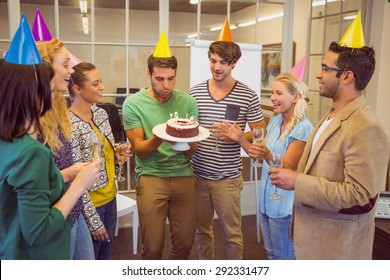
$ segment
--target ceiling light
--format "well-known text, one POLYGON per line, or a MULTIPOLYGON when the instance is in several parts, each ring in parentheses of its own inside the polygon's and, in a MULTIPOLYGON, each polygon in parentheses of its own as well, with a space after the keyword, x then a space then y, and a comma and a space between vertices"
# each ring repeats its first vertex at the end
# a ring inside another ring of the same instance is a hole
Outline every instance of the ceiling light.
POLYGON ((244 27, 252 25, 253 25, 257 22, 254 20, 253 21, 245 22, 237 25, 240 27, 244 27))
POLYGON ((89 34, 88 21, 88 17, 85 15, 82 16, 82 21, 84 34, 89 34))
POLYGON ((222 29, 222 26, 218 26, 210 28, 210 31, 217 31, 222 29))
POLYGON ((201 34, 202 33, 193 33, 195 34, 191 34, 186 37, 188 38, 194 38, 201 34))
POLYGON ((199 0, 190 0, 190 4, 198 4, 199 0))
POLYGON ((349 15, 351 16, 346 16, 342 18, 345 20, 351 20, 355 19, 357 15, 349 15))
MULTIPOLYGON (((259 17, 257 21, 260 22, 261 22, 277 18, 282 17, 283 17, 284 13, 282 12, 278 12, 280 13, 277 13, 261 17, 259 17)), ((244 27, 252 25, 253 25, 257 22, 254 20, 246 22, 239 24, 238 23, 238 27, 244 27)))
POLYGON ((87 12, 87 4, 86 0, 81 0, 79 1, 80 5, 80 10, 82 14, 88 13, 87 12))
POLYGON ((280 17, 283 17, 284 13, 283 12, 279 12, 279 13, 272 14, 267 16, 260 17, 258 18, 258 22, 260 22, 273 19, 280 17))
MULTIPOLYGON (((222 26, 218 26, 210 28, 210 31, 218 31, 222 29, 222 26)), ((233 30, 238 28, 238 26, 236 25, 230 25, 230 30, 233 30)))
POLYGON ((328 3, 339 1, 340 0, 330 0, 324 1, 326 0, 322 0, 320 1, 316 1, 312 2, 312 7, 321 6, 325 5, 326 1, 328 3))

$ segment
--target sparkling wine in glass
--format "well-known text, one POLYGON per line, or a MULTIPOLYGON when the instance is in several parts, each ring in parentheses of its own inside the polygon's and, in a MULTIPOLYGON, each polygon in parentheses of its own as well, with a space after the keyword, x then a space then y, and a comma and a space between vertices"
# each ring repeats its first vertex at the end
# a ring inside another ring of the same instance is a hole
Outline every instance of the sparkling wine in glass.
MULTIPOLYGON (((264 129, 260 127, 254 127, 252 130, 252 135, 253 143, 261 143, 264 138, 264 129)), ((262 163, 257 159, 254 160, 254 165, 257 167, 262 167, 262 163)))
MULTIPOLYGON (((277 167, 281 168, 282 166, 283 158, 281 153, 272 153, 269 161, 269 165, 272 167, 277 167)), ((275 189, 274 192, 269 198, 269 199, 274 200, 278 200, 282 198, 282 195, 278 193, 278 189, 275 185, 275 189)))
POLYGON ((128 143, 124 141, 121 141, 115 145, 116 147, 115 152, 116 158, 117 156, 119 166, 117 174, 115 176, 115 180, 119 182, 121 182, 125 181, 125 179, 122 175, 122 171, 124 163, 127 161, 127 157, 126 152, 128 149, 129 144, 128 143))
POLYGON ((91 156, 91 160, 94 161, 100 159, 102 156, 103 158, 103 143, 99 142, 92 142, 90 146, 91 156))

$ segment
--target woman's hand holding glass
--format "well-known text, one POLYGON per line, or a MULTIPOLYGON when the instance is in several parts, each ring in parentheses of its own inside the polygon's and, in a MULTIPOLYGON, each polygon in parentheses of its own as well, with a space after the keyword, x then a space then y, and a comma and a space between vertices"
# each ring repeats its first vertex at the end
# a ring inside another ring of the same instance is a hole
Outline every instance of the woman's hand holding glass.
POLYGON ((98 183, 100 179, 100 172, 101 158, 98 159, 93 161, 82 167, 78 173, 73 181, 73 183, 80 183, 80 185, 84 187, 85 190, 90 189, 98 183))
POLYGON ((88 164, 90 163, 88 162, 81 162, 64 169, 61 170, 61 173, 65 182, 71 181, 74 180, 74 179, 81 169, 88 164))
POLYGON ((268 149, 267 149, 265 141, 261 141, 263 142, 253 142, 249 148, 248 153, 249 157, 257 161, 255 163, 257 167, 261 167, 258 164, 263 161, 264 157, 265 159, 267 155, 267 153, 269 153, 268 149))

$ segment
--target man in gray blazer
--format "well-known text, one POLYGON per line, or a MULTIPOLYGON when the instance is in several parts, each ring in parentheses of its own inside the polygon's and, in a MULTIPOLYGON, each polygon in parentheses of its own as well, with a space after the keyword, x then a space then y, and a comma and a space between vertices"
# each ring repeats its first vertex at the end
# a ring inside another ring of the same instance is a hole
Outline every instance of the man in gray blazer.
POLYGON ((324 56, 321 69, 316 76, 319 82, 320 95, 333 100, 332 109, 319 121, 307 143, 305 150, 298 167, 298 172, 286 169, 270 169, 272 184, 284 189, 295 190, 292 233, 296 259, 371 259, 375 226, 374 222, 376 201, 380 191, 384 190, 389 156, 389 142, 384 130, 372 111, 366 103, 363 91, 374 73, 375 65, 375 52, 371 47, 350 48, 333 42, 324 56))

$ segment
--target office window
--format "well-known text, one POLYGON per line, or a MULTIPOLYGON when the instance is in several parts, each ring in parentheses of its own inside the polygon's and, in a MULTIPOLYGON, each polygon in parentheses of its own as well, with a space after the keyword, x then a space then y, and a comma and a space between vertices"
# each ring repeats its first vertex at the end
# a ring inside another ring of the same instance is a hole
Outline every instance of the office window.
POLYGON ((311 0, 311 13, 310 24, 308 57, 307 82, 309 89, 309 94, 310 102, 308 108, 308 117, 315 125, 319 120, 331 107, 332 101, 329 99, 319 97, 318 82, 315 76, 321 66, 323 56, 327 50, 329 45, 332 41, 338 42, 344 34, 352 22, 358 11, 361 11, 363 29, 365 29, 365 13, 371 3, 365 0, 343 0, 345 1, 333 0, 323 1, 311 0))
POLYGON ((10 36, 9 31, 9 23, 7 2, 1 2, 0 5, 0 58, 4 58, 5 54, 9 47, 9 40, 10 36))

